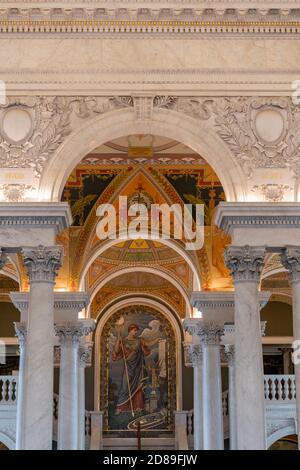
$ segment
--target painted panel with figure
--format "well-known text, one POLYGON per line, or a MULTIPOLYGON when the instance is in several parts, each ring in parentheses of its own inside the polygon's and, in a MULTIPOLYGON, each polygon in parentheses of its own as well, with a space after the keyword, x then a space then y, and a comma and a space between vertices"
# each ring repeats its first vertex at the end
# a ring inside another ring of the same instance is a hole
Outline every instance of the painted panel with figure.
POLYGON ((101 403, 101 408, 104 412, 104 430, 109 433, 122 436, 126 433, 129 436, 136 431, 139 425, 143 435, 155 436, 163 432, 170 433, 174 430, 174 411, 176 407, 176 370, 175 339, 173 330, 168 320, 161 314, 153 309, 142 307, 131 307, 118 312, 109 319, 104 328, 102 336, 100 369, 101 379, 100 391, 101 403))

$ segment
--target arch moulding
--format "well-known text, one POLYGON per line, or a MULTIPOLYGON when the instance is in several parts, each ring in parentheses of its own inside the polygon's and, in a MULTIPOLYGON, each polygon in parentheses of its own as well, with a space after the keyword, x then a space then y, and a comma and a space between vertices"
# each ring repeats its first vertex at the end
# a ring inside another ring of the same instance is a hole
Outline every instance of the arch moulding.
POLYGON ((209 121, 197 120, 177 111, 154 108, 150 119, 139 119, 134 110, 126 108, 108 112, 87 121, 69 135, 50 160, 44 171, 40 184, 38 196, 40 200, 49 201, 59 201, 66 181, 74 167, 89 153, 107 141, 132 134, 150 134, 159 135, 179 141, 189 147, 203 157, 212 167, 217 174, 223 186, 227 201, 244 201, 247 187, 247 181, 239 166, 226 145, 217 135, 209 121))
MULTIPOLYGON (((122 268, 117 271, 113 272, 107 276, 95 285, 94 289, 90 293, 90 302, 89 306, 91 306, 92 302, 99 290, 112 280, 124 274, 140 272, 138 273, 149 273, 164 279, 170 282, 180 293, 184 299, 186 304, 186 316, 191 318, 192 314, 192 309, 188 295, 184 288, 180 284, 176 279, 166 272, 153 267, 143 266, 134 266, 130 267, 126 267, 122 268)), ((88 311, 89 314, 89 308, 88 311)))

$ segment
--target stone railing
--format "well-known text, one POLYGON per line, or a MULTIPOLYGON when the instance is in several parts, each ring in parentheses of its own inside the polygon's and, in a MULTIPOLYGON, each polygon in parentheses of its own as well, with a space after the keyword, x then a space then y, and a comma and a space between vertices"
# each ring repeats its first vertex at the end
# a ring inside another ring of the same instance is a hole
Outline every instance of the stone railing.
POLYGON ((295 375, 264 375, 264 390, 265 398, 268 403, 281 402, 290 403, 295 402, 296 398, 296 392, 295 375))
POLYGON ((17 397, 17 388, 18 378, 17 376, 13 376, 9 375, 11 376, 0 376, 0 405, 16 405, 17 397))

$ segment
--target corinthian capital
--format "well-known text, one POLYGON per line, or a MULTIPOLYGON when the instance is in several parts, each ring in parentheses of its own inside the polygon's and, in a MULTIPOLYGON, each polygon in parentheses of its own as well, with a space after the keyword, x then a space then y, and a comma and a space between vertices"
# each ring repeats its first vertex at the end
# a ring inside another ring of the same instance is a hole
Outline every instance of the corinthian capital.
POLYGON ((190 354, 191 360, 193 367, 201 366, 202 364, 203 353, 202 352, 202 348, 200 344, 191 344, 190 347, 190 354))
POLYGON ((204 323, 199 332, 198 333, 202 345, 218 346, 220 345, 221 337, 224 333, 224 327, 218 324, 212 323, 204 323))
POLYGON ((284 250, 283 254, 281 256, 282 263, 283 265, 287 270, 289 274, 289 277, 291 282, 295 282, 300 280, 300 247, 291 246, 287 246, 284 250))
POLYGON ((56 246, 45 247, 41 245, 37 247, 24 248, 22 251, 24 261, 24 265, 26 266, 30 282, 54 282, 57 272, 61 265, 62 261, 62 247, 56 246))
POLYGON ((7 256, 5 252, 1 249, 0 250, 0 268, 1 270, 4 266, 7 260, 7 256))
POLYGON ((234 282, 241 281, 252 281, 259 282, 261 272, 263 268, 266 251, 265 247, 251 247, 248 245, 244 246, 232 246, 227 249, 224 257, 225 263, 230 270, 233 278, 234 282))
POLYGON ((202 365, 202 349, 200 344, 194 344, 187 342, 183 342, 184 354, 185 366, 187 367, 191 367, 191 366, 195 367, 199 365, 202 365))
POLYGON ((27 327, 25 322, 14 322, 14 326, 16 334, 17 338, 18 336, 19 344, 20 348, 24 347, 26 342, 27 331, 27 327))
POLYGON ((234 365, 235 351, 235 347, 236 346, 227 344, 224 348, 224 352, 227 360, 227 362, 229 366, 233 366, 234 365))
POLYGON ((87 343, 80 346, 79 351, 79 363, 80 367, 90 367, 92 364, 92 354, 93 346, 91 343, 87 343))
POLYGON ((55 333, 59 338, 61 346, 69 342, 73 343, 75 345, 79 345, 81 338, 91 333, 95 329, 95 324, 94 320, 81 320, 74 322, 67 322, 60 324, 55 324, 54 327, 55 333))

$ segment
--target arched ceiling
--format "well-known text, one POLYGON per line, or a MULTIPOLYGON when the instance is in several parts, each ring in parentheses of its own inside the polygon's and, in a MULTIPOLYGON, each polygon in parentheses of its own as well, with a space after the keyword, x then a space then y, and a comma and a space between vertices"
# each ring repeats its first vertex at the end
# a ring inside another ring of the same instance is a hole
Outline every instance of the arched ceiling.
POLYGON ((177 261, 182 260, 179 254, 170 248, 157 241, 146 240, 142 239, 138 239, 136 240, 127 240, 121 243, 119 243, 110 248, 102 254, 102 258, 127 262, 125 261, 133 262, 131 261, 152 262, 177 261))
POLYGON ((163 265, 180 279, 185 288, 192 289, 193 283, 190 270, 183 259, 173 250, 162 244, 146 240, 127 241, 116 245, 101 253, 101 257, 95 261, 89 270, 85 267, 90 255, 98 250, 102 243, 97 236, 96 227, 98 220, 96 210, 99 205, 108 202, 114 205, 117 215, 117 227, 119 222, 119 196, 127 196, 128 201, 145 198, 155 204, 200 204, 204 205, 205 227, 205 246, 196 252, 187 252, 201 280, 202 289, 223 289, 232 288, 229 273, 223 262, 223 251, 230 240, 213 225, 213 214, 216 206, 225 199, 224 190, 215 172, 201 156, 183 144, 165 137, 140 134, 119 138, 100 146, 82 160, 72 172, 65 186, 62 199, 69 202, 73 213, 74 223, 63 243, 66 251, 70 253, 72 259, 69 267, 64 266, 63 280, 57 279, 63 288, 68 283, 67 278, 70 273, 70 285, 73 290, 82 280, 82 271, 88 279, 86 283, 90 289, 106 271, 110 271, 119 263, 135 264, 139 263, 163 265))

